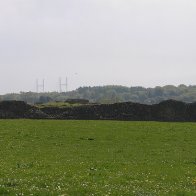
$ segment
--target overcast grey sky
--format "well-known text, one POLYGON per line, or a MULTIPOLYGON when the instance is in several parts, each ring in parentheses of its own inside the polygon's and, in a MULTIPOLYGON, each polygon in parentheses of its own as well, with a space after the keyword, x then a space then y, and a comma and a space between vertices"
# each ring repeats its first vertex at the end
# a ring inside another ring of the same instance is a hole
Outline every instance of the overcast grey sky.
POLYGON ((69 82, 69 90, 74 89, 80 86, 90 86, 116 84, 130 86, 143 86, 147 87, 161 85, 172 84, 177 85, 183 83, 188 84, 196 84, 196 0, 0 0, 0 94, 9 92, 30 91, 35 91, 35 80, 45 78, 46 82, 46 90, 51 91, 58 90, 58 78, 68 76, 69 82))

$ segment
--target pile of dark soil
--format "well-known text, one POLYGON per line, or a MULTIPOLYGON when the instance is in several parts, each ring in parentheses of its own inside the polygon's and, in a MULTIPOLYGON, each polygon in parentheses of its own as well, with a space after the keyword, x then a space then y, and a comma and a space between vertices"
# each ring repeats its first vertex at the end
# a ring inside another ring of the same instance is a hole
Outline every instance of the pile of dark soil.
POLYGON ((61 108, 56 108, 48 107, 42 109, 43 112, 49 115, 54 118, 63 119, 74 119, 97 120, 119 120, 142 121, 177 121, 181 122, 190 121, 196 121, 196 104, 188 104, 181 102, 172 100, 168 100, 160 103, 160 104, 151 105, 147 105, 136 103, 129 102, 123 103, 107 104, 87 105, 75 107, 61 108))
POLYGON ((43 112, 37 108, 27 104, 25 102, 21 101, 3 101, 1 102, 0 103, 0 118, 3 119, 16 119, 21 118, 38 119, 43 119, 48 118, 48 115, 43 112))
POLYGON ((89 120, 117 120, 140 121, 156 121, 191 122, 196 122, 196 103, 188 104, 181 102, 172 100, 168 100, 154 105, 147 105, 136 103, 128 102, 124 103, 106 104, 100 104, 82 105, 75 107, 60 108, 56 107, 47 107, 39 109, 37 107, 31 106, 23 102, 19 101, 6 101, 0 102, 0 118, 3 119, 21 118, 38 119, 66 119, 89 120))

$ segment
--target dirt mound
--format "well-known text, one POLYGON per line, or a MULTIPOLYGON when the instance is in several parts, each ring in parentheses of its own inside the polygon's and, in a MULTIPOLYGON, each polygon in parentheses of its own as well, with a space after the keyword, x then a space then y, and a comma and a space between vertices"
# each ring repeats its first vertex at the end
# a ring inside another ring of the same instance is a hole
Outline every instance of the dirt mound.
POLYGON ((172 100, 168 100, 160 103, 160 104, 151 105, 147 105, 136 103, 129 102, 123 103, 108 104, 92 105, 88 105, 75 107, 63 108, 43 108, 42 111, 47 114, 55 118, 62 119, 85 119, 94 120, 98 119, 109 120, 119 120, 142 121, 179 121, 183 122, 188 121, 196 121, 196 104, 186 104, 182 102, 172 100))
POLYGON ((25 102, 21 101, 3 101, 1 102, 0 103, 0 118, 3 119, 13 119, 24 118, 37 119, 41 119, 48 118, 48 115, 43 112, 37 108, 27 104, 25 102))
POLYGON ((106 104, 82 105, 75 107, 60 108, 56 107, 47 107, 39 109, 37 107, 31 106, 23 102, 19 101, 6 101, 0 102, 0 118, 4 119, 9 118, 19 118, 42 119, 67 119, 90 120, 118 120, 141 121, 165 121, 192 122, 196 122, 196 103, 188 104, 181 102, 172 100, 168 100, 154 105, 147 105, 136 103, 128 102, 124 103, 106 104))
POLYGON ((173 100, 167 100, 169 101, 164 101, 158 104, 153 105, 151 106, 152 120, 167 121, 188 121, 189 119, 187 114, 187 110, 188 104, 185 104, 185 103, 173 100))

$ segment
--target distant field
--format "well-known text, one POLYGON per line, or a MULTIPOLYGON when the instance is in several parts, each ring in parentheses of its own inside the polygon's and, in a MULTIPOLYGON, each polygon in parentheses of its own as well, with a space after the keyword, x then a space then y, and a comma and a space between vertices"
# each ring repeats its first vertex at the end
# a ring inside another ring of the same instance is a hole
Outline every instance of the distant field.
POLYGON ((73 121, 21 120, 0 120, 0 195, 79 195, 136 195, 140 196, 145 195, 196 195, 196 124, 192 123, 167 123, 145 122, 128 122, 106 121, 73 121))

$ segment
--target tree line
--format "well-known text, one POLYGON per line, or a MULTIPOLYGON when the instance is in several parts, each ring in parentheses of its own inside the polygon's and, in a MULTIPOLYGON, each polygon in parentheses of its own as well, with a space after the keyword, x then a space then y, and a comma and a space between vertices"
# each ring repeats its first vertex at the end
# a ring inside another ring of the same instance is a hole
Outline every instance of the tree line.
POLYGON ((73 91, 60 93, 56 92, 48 92, 42 93, 28 92, 12 93, 4 95, 0 95, 0 101, 7 100, 17 100, 24 101, 30 104, 40 103, 57 102, 63 102, 69 99, 86 99, 93 103, 105 103, 128 102, 134 102, 146 104, 155 104, 165 100, 172 99, 187 102, 196 102, 196 86, 187 86, 182 84, 178 86, 168 85, 162 87, 158 86, 154 88, 134 87, 117 86, 111 85, 106 86, 88 87, 81 87, 73 91))

